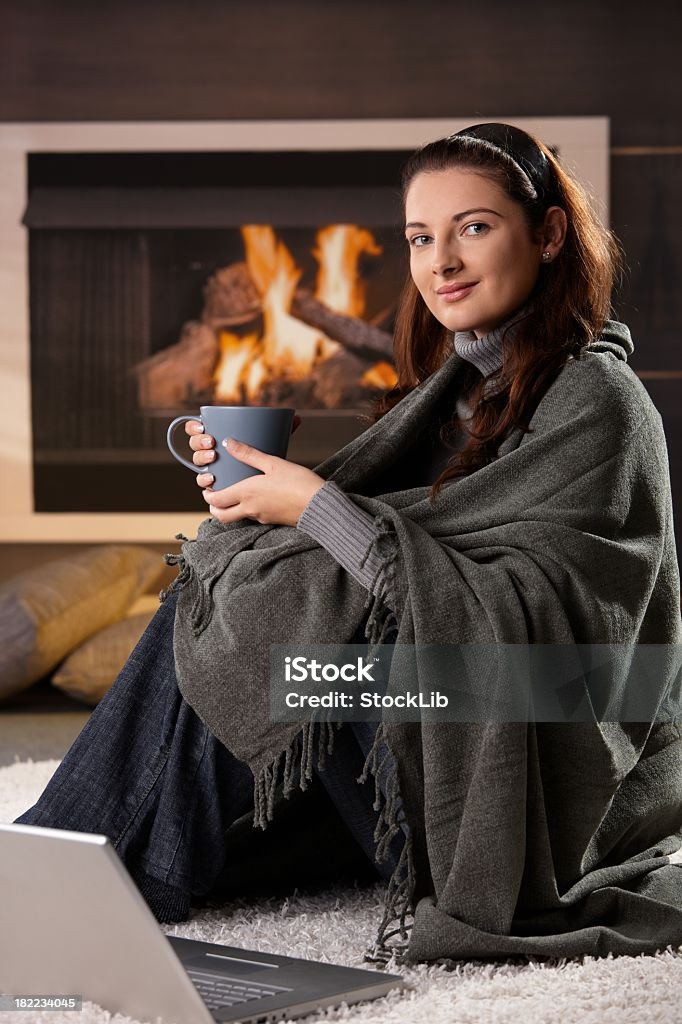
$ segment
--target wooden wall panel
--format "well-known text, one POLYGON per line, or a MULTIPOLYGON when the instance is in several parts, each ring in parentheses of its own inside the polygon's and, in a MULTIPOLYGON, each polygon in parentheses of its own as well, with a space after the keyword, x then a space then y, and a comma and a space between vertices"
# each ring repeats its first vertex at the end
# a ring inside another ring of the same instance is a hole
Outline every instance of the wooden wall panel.
POLYGON ((615 151, 611 165, 611 223, 624 248, 627 265, 626 276, 615 297, 615 305, 619 318, 630 325, 636 347, 631 363, 637 371, 682 371, 682 347, 680 343, 682 323, 682 298, 680 294, 680 282, 682 278, 682 193, 679 188, 682 177, 682 145, 677 153, 649 151, 638 154, 615 151))
POLYGON ((468 5, 437 0, 232 0, 100 0, 3 0, 0 63, 0 120, 103 120, 447 116, 468 115, 609 115, 613 120, 614 144, 660 145, 680 141, 676 106, 681 88, 679 49, 682 7, 671 0, 654 0, 645 6, 613 2, 538 0, 490 0, 468 5))
POLYGON ((678 553, 678 563, 682 561, 682 379, 668 378, 666 379, 644 379, 643 382, 654 404, 662 416, 668 449, 674 516, 674 522, 678 553))

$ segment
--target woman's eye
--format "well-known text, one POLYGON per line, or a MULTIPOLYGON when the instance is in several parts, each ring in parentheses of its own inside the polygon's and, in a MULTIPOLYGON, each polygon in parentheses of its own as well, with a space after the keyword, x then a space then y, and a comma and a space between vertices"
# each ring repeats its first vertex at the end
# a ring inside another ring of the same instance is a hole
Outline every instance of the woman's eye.
POLYGON ((422 247, 426 244, 428 244, 429 236, 425 235, 417 235, 409 239, 409 244, 414 247, 422 247))
POLYGON ((472 229, 482 229, 470 232, 473 236, 475 236, 485 233, 488 229, 488 225, 484 223, 480 222, 477 222, 466 225, 465 232, 469 232, 472 229))

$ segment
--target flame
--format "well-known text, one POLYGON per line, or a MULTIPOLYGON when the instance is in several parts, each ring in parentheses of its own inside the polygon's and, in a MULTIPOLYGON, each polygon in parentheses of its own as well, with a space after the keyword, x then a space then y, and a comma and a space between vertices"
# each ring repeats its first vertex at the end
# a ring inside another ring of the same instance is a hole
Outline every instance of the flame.
MULTIPOLYGON (((316 364, 338 351, 342 347, 318 329, 310 327, 291 315, 290 311, 295 292, 302 273, 289 250, 269 225, 244 225, 241 230, 249 273, 262 299, 263 333, 242 336, 226 331, 220 332, 220 360, 214 376, 216 399, 240 403, 257 400, 261 384, 273 377, 301 380, 310 376, 316 364)), ((368 230, 352 225, 334 225, 318 230, 313 254, 319 263, 315 297, 336 312, 361 317, 365 309, 365 287, 358 274, 358 262, 362 254, 379 255, 382 251, 368 230)), ((361 380, 369 387, 393 386, 395 374, 389 364, 380 363, 368 370, 361 380)))
POLYGON ((316 360, 319 356, 324 337, 319 330, 308 326, 290 315, 289 311, 301 273, 287 247, 277 239, 269 226, 249 225, 242 228, 247 266, 262 297, 264 326, 262 359, 268 372, 300 379, 309 375, 316 360))
POLYGON ((215 377, 215 394, 218 399, 231 403, 242 404, 245 400, 244 391, 250 391, 254 384, 256 390, 260 383, 260 379, 252 380, 253 369, 261 365, 259 336, 255 333, 242 337, 227 331, 219 331, 219 341, 221 354, 215 377))
POLYGON ((360 382, 363 386, 379 389, 389 389, 395 387, 398 379, 394 367, 388 362, 383 361, 372 365, 363 375, 360 382))
POLYGON ((363 254, 380 255, 383 250, 375 241, 371 233, 354 225, 333 225, 319 230, 316 237, 316 247, 313 253, 319 263, 316 293, 315 297, 337 312, 356 317, 363 316, 365 309, 365 287, 357 273, 359 257, 363 254))
MULTIPOLYGON (((246 260, 250 275, 261 296, 266 294, 280 267, 285 275, 295 278, 296 270, 293 258, 284 245, 277 240, 272 227, 265 225, 250 225, 242 227, 242 236, 245 244, 246 260)), ((295 288, 296 279, 292 283, 295 288)))

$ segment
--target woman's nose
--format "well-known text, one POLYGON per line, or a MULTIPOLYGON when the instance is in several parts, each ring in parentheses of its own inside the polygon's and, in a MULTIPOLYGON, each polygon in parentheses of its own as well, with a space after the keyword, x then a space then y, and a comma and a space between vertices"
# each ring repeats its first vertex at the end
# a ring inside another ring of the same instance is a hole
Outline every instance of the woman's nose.
POLYGON ((456 252, 450 246, 444 245, 435 245, 432 252, 432 271, 434 274, 441 275, 460 269, 462 265, 462 261, 456 252))

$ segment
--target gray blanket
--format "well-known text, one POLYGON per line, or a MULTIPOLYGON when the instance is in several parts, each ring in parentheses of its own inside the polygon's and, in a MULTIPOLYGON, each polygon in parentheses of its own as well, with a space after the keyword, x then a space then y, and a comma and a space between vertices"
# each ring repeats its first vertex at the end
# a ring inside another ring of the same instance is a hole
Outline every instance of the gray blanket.
MULTIPOLYGON (((378 495, 373 485, 415 442, 444 391, 464 368, 454 352, 442 368, 354 441, 317 468, 376 517, 381 564, 375 596, 368 593, 311 539, 292 528, 207 520, 181 550, 174 654, 181 693, 216 736, 253 770, 256 780, 256 821, 264 826, 273 809, 277 784, 304 785, 314 756, 327 757, 332 731, 270 720, 270 644, 349 643, 362 629, 373 644, 391 638, 404 645, 566 644, 667 645, 674 652, 682 642, 679 575, 675 548, 666 446, 660 417, 626 360, 632 348, 626 326, 608 322, 603 337, 566 365, 533 414, 530 433, 515 432, 504 442, 496 462, 446 487, 434 504, 426 487, 378 495)), ((395 785, 385 801, 377 839, 385 845, 405 813, 411 841, 389 887, 387 911, 379 931, 378 953, 397 948, 407 961, 642 952, 682 943, 682 867, 668 860, 682 843, 682 727, 679 718, 646 723, 602 721, 382 722, 377 740, 388 744, 396 766, 395 785)), ((367 767, 377 773, 378 745, 367 767)))

